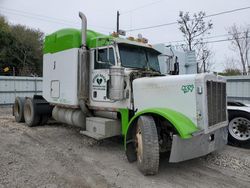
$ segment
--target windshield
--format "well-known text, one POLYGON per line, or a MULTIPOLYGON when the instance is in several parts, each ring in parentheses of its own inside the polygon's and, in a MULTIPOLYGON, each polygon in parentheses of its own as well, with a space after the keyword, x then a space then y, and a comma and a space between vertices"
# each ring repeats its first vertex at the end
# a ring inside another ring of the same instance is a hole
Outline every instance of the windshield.
POLYGON ((123 67, 134 68, 149 69, 154 70, 159 72, 160 70, 158 59, 158 57, 159 53, 153 49, 133 45, 123 44, 118 44, 119 48, 121 63, 123 67))

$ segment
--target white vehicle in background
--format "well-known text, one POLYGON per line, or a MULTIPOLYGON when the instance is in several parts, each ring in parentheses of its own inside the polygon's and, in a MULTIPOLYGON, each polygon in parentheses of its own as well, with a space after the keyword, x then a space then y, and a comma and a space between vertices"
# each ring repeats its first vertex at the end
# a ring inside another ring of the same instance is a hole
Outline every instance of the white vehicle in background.
POLYGON ((229 122, 228 130, 229 134, 228 135, 228 141, 230 144, 237 145, 244 145, 250 143, 250 104, 244 104, 240 102, 230 101, 227 102, 228 106, 227 105, 229 122))
MULTIPOLYGON (((234 145, 239 145, 237 146, 244 145, 250 143, 250 104, 245 104, 241 102, 237 101, 228 100, 227 102, 228 118, 229 122, 228 127, 228 143, 234 145)), ((159 44, 154 46, 155 48, 163 54, 166 54, 160 56, 159 59, 161 71, 162 73, 167 75, 186 74, 197 74, 195 51, 188 52, 184 52, 173 49, 171 46, 166 46, 163 44, 159 44), (176 67, 177 64, 180 67, 176 67)), ((249 95, 250 97, 250 92, 249 95)))

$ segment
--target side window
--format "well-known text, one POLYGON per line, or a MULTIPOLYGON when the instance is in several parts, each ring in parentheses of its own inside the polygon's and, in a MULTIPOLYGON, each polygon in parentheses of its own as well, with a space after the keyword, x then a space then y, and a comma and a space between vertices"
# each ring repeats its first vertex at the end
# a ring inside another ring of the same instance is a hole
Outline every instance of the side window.
POLYGON ((104 62, 102 63, 98 63, 97 60, 96 56, 97 54, 95 50, 95 64, 94 68, 97 69, 108 69, 111 65, 109 64, 115 65, 115 60, 113 48, 109 48, 109 50, 106 48, 102 49, 98 49, 98 61, 104 62), (109 58, 108 55, 108 50, 109 52, 109 58))

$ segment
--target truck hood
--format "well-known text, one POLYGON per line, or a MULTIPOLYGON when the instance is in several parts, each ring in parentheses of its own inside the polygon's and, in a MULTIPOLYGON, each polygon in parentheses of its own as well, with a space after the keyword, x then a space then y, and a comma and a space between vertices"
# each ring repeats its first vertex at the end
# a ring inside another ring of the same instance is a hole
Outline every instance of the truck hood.
POLYGON ((196 111, 196 107, 195 82, 197 75, 181 75, 176 76, 171 76, 149 77, 139 78, 134 80, 133 82, 134 108, 139 111, 144 110, 150 108, 166 108, 171 109, 184 114, 192 120, 194 124, 197 124, 196 111))

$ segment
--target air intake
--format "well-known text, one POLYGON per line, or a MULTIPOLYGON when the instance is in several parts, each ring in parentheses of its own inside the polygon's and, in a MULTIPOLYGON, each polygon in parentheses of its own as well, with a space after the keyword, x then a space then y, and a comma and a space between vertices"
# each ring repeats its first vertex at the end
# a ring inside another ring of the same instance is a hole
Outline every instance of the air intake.
POLYGON ((208 119, 208 126, 210 127, 214 125, 227 120, 226 113, 226 83, 223 82, 207 81, 206 86, 207 84, 207 95, 208 119))

